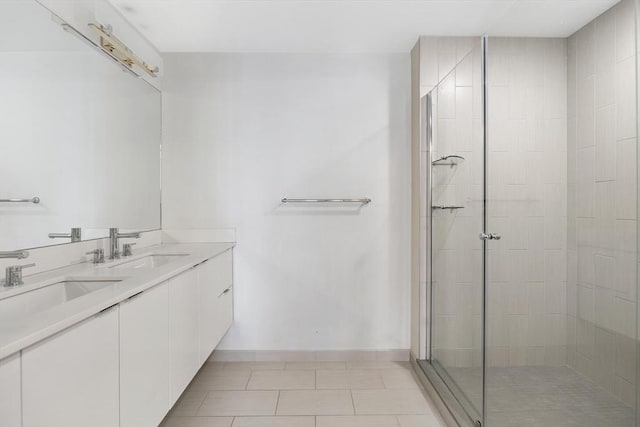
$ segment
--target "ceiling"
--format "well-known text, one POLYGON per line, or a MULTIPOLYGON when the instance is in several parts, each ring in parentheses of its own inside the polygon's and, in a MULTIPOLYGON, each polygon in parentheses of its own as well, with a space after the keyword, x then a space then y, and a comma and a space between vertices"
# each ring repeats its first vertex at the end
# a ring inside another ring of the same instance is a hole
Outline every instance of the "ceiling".
POLYGON ((497 36, 566 37, 618 2, 618 0, 110 0, 121 12, 135 26, 162 52, 408 52, 420 35, 465 36, 487 34, 497 36))

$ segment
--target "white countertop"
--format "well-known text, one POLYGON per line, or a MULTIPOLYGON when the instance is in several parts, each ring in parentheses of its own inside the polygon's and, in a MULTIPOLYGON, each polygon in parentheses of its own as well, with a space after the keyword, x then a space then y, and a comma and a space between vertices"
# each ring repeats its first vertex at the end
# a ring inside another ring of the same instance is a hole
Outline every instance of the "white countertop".
POLYGON ((26 277, 23 285, 12 288, 0 287, 0 302, 4 299, 64 281, 93 280, 121 280, 112 285, 35 314, 0 324, 0 359, 4 358, 92 316, 136 294, 163 282, 189 269, 193 266, 227 251, 234 247, 235 243, 198 243, 196 244, 163 244, 140 249, 133 256, 96 265, 89 263, 78 264, 26 277), (184 256, 177 256, 175 260, 154 268, 127 269, 123 268, 115 270, 108 268, 113 266, 148 256, 163 254, 189 254, 184 256))

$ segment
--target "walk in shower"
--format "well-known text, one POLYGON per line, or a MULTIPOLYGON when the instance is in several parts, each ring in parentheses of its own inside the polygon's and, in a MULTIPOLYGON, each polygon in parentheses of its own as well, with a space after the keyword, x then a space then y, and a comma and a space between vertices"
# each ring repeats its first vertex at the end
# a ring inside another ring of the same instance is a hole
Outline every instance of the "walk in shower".
POLYGON ((587 426, 630 427, 636 425, 637 367, 637 195, 636 6, 633 0, 623 0, 568 38, 516 38, 488 36, 476 39, 465 55, 459 55, 456 64, 422 100, 424 193, 426 223, 422 255, 426 262, 422 347, 418 363, 461 425, 504 426, 587 426))

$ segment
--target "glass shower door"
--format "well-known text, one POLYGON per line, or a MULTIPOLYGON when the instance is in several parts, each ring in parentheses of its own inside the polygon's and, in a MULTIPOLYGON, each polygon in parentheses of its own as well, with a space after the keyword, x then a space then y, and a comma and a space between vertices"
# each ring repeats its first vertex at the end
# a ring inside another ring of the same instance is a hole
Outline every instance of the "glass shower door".
POLYGON ((479 236, 484 229, 484 111, 482 47, 480 41, 474 49, 464 57, 430 94, 429 101, 430 168, 431 198, 430 208, 431 276, 431 297, 430 364, 473 424, 479 425, 483 418, 484 372, 483 328, 484 324, 484 241, 479 236))

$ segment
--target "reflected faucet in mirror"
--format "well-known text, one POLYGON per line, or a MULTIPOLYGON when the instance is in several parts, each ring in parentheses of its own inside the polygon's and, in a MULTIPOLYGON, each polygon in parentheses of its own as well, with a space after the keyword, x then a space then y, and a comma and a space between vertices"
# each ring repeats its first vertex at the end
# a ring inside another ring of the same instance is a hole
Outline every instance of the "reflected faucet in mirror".
POLYGON ((70 239, 72 243, 81 241, 81 228, 71 228, 71 232, 69 233, 49 233, 48 236, 51 239, 55 239, 59 238, 70 239))
POLYGON ((119 233, 119 228, 110 228, 109 233, 109 244, 110 250, 109 259, 116 259, 120 258, 119 239, 122 238, 140 238, 140 232, 123 233, 119 233))
POLYGON ((0 251, 0 259, 24 259, 29 257, 29 252, 25 250, 18 250, 16 251, 0 251))

